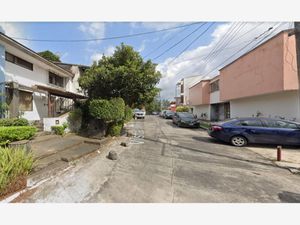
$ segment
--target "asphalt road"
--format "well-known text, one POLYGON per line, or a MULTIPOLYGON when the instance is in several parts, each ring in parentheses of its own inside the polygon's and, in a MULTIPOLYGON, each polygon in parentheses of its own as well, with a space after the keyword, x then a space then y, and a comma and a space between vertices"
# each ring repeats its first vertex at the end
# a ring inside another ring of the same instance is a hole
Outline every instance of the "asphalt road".
POLYGON ((123 137, 101 153, 78 161, 74 167, 37 187, 34 192, 23 198, 21 202, 196 202, 200 203, 223 202, 300 202, 300 176, 292 174, 287 170, 276 167, 272 163, 246 148, 238 148, 216 141, 208 136, 205 131, 198 129, 179 128, 173 125, 171 121, 154 116, 147 116, 145 120, 135 120, 127 125, 128 129, 134 136, 129 138, 123 137), (115 162, 106 158, 107 152, 114 149, 120 157, 115 162), (129 142, 129 147, 120 146, 121 139, 129 142))

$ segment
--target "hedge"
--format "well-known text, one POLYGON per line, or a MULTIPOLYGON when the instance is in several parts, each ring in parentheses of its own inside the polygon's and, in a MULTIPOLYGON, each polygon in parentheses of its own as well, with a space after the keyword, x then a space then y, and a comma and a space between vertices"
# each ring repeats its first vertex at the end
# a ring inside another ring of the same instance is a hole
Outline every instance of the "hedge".
POLYGON ((180 106, 176 107, 176 112, 189 112, 189 107, 187 106, 180 106))
POLYGON ((65 127, 63 126, 52 126, 51 129, 54 133, 54 134, 59 135, 64 135, 65 131, 65 127))
POLYGON ((23 118, 6 118, 4 119, 0 119, 0 126, 29 126, 29 123, 27 119, 23 118))
POLYGON ((107 135, 114 136, 120 136, 123 126, 123 122, 119 122, 117 123, 112 123, 109 127, 107 131, 107 135))
POLYGON ((133 111, 130 107, 126 105, 125 107, 124 118, 124 122, 129 122, 133 117, 133 111))
POLYGON ((0 145, 3 145, 14 141, 18 141, 23 140, 30 139, 36 134, 37 130, 35 127, 31 126, 12 126, 8 127, 0 127, 0 145))
POLYGON ((124 120, 123 119, 125 114, 125 104, 123 99, 121 98, 112 98, 111 100, 97 99, 92 100, 90 103, 89 108, 90 114, 94 117, 98 119, 101 119, 107 122, 124 120))
POLYGON ((12 187, 17 184, 18 184, 18 179, 22 179, 22 177, 26 177, 29 173, 33 167, 34 162, 32 153, 28 153, 25 149, 19 149, 1 148, 0 146, 0 196, 7 194, 11 191, 15 191, 15 188, 19 188, 17 187, 12 187))

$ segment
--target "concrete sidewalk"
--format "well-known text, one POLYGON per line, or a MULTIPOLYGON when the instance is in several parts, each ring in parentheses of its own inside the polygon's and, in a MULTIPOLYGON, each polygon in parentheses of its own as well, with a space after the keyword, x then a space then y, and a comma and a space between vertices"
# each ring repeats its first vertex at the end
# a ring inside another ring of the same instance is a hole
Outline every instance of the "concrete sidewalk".
POLYGON ((277 150, 276 146, 251 146, 246 148, 248 149, 269 160, 270 160, 276 165, 280 167, 288 169, 293 173, 300 173, 300 149, 298 148, 287 147, 283 147, 281 151, 281 161, 277 161, 277 150))

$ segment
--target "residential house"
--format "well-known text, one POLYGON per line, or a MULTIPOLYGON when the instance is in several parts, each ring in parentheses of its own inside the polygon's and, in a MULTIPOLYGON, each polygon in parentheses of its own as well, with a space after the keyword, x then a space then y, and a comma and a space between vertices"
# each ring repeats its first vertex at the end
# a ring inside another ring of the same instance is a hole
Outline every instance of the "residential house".
POLYGON ((54 63, 45 59, 32 50, 2 33, 0 33, 0 77, 2 97, 2 102, 7 102, 9 109, 5 116, 8 117, 22 117, 35 122, 45 123, 45 118, 54 118, 49 122, 48 131, 50 125, 61 124, 60 117, 71 109, 76 99, 83 99, 87 97, 79 87, 78 82, 78 78, 87 67, 78 65, 69 65, 61 63, 54 63))
POLYGON ((176 105, 189 105, 189 88, 202 79, 202 76, 198 76, 193 76, 182 78, 176 85, 176 90, 175 97, 176 105))
POLYGON ((227 118, 264 116, 266 117, 287 119, 300 121, 299 86, 297 71, 295 36, 290 34, 291 30, 285 30, 248 52, 244 54, 229 64, 220 69, 220 75, 215 77, 209 81, 205 80, 200 82, 189 89, 191 101, 191 105, 197 115, 201 117, 202 113, 206 113, 209 115, 207 119, 212 120, 223 120, 227 118), (211 88, 207 88, 208 82, 211 88))

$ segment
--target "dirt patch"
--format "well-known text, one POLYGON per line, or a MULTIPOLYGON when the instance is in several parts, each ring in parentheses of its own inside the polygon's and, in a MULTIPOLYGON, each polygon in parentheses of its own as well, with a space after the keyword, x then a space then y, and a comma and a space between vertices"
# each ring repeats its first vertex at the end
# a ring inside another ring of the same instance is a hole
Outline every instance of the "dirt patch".
POLYGON ((5 190, 0 193, 0 200, 2 200, 19 191, 26 188, 27 186, 27 177, 25 176, 19 176, 10 183, 5 190))

